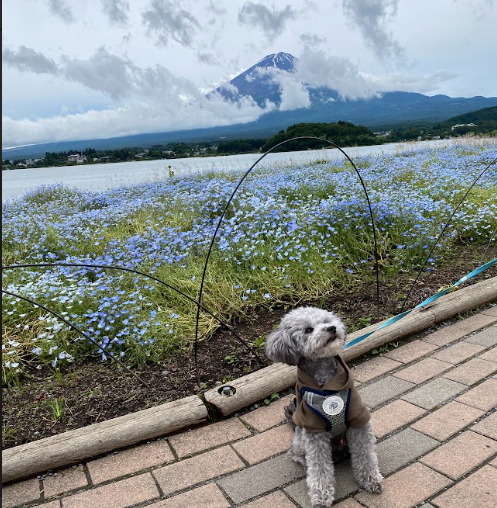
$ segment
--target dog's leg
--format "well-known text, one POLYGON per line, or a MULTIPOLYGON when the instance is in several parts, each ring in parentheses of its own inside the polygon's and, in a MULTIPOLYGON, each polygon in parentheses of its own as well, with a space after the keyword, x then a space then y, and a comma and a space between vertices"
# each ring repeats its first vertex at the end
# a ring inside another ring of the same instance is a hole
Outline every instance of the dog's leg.
POLYGON ((382 492, 383 488, 381 484, 383 478, 379 470, 377 457, 375 447, 376 440, 374 435, 372 423, 369 421, 364 427, 358 428, 349 427, 347 430, 347 440, 349 448, 354 475, 359 484, 365 491, 378 494, 382 492))
POLYGON ((316 433, 309 433, 303 429, 302 434, 302 444, 304 445, 307 470, 307 484, 312 507, 315 508, 330 508, 334 500, 335 488, 334 465, 332 461, 330 437, 326 432, 316 433))
POLYGON ((303 439, 302 435, 304 431, 300 428, 296 427, 290 451, 293 461, 302 465, 305 467, 306 466, 305 457, 305 451, 303 439))

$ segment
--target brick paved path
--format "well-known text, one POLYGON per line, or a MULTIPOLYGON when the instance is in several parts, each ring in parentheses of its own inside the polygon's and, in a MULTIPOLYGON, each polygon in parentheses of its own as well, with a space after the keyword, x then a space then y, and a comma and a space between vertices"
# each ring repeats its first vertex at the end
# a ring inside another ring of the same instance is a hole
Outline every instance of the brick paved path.
MULTIPOLYGON (((497 305, 359 365, 354 370, 363 401, 370 407, 377 437, 380 468, 386 478, 383 495, 377 496, 361 492, 352 476, 348 461, 337 466, 337 508, 406 508, 420 505, 426 508, 496 508, 497 502, 497 305)), ((2 491, 2 506, 6 508, 21 506, 25 503, 50 508, 115 508, 134 507, 171 508, 224 508, 235 507, 258 508, 309 508, 303 468, 293 463, 286 453, 292 433, 284 421, 283 407, 292 396, 287 397, 246 414, 112 454, 45 476, 8 485, 2 491)))

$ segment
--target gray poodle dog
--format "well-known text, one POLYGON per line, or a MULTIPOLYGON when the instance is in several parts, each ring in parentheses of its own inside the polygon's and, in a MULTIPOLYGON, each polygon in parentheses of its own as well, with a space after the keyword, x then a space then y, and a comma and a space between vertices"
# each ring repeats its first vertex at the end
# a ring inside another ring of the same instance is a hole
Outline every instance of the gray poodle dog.
POLYGON ((285 315, 277 329, 268 336, 266 344, 266 355, 271 360, 297 366, 296 400, 285 409, 286 414, 291 417, 295 432, 291 448, 293 459, 307 468, 307 484, 312 508, 330 507, 334 501, 335 489, 333 443, 337 439, 348 444, 354 476, 363 490, 374 493, 381 493, 383 478, 379 470, 375 446, 376 441, 368 409, 363 404, 355 388, 351 372, 339 355, 345 343, 346 328, 340 318, 331 312, 312 307, 299 307, 285 315))

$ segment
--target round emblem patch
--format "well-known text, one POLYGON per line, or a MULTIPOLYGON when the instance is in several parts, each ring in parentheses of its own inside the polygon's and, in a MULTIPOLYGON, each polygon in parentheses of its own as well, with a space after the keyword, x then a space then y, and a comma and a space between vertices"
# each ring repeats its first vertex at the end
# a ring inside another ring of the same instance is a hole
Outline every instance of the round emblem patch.
POLYGON ((334 416, 339 414, 342 410, 344 406, 344 401, 340 396, 334 395, 325 399, 323 403, 323 410, 327 415, 334 416))

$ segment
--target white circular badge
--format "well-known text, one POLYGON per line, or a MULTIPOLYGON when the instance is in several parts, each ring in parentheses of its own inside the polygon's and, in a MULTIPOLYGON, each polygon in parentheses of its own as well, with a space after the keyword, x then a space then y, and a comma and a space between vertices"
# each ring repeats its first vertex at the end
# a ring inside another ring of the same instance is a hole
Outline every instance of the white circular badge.
POLYGON ((334 395, 325 399, 323 403, 323 410, 327 415, 334 416, 339 414, 343 410, 344 404, 343 400, 340 396, 334 395))

